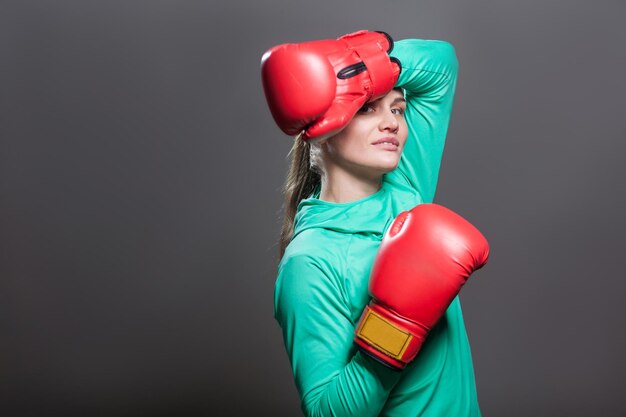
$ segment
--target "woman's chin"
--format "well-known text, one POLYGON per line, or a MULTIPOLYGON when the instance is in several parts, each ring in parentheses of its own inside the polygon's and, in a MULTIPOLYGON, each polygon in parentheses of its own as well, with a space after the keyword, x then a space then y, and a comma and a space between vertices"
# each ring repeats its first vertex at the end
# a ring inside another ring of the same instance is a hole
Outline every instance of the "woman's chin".
POLYGON ((375 167, 371 167, 382 174, 386 174, 396 169, 398 165, 397 163, 395 164, 388 164, 380 165, 375 167))
POLYGON ((397 168, 397 167, 399 163, 399 158, 389 158, 388 160, 382 161, 379 162, 378 167, 381 171, 388 172, 392 171, 397 168))

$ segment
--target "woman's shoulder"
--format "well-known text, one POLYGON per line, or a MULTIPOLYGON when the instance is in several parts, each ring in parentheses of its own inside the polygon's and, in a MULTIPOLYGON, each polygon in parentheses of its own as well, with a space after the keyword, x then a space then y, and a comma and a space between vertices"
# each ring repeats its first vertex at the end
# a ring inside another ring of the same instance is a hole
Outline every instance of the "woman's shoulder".
POLYGON ((319 224, 319 227, 314 227, 308 228, 298 231, 288 245, 286 251, 294 254, 311 253, 317 256, 329 256, 341 251, 340 249, 344 247, 351 240, 354 233, 349 232, 353 230, 345 230, 337 228, 332 225, 328 227, 319 224))
POLYGON ((305 301, 310 305, 312 298, 322 302, 332 302, 339 306, 347 305, 342 279, 346 269, 346 245, 338 242, 329 243, 315 228, 304 232, 295 237, 287 247, 278 267, 278 272, 274 292, 275 313, 276 317, 294 309, 300 309, 305 301))
POLYGON ((301 232, 296 235, 287 246, 281 262, 282 263, 295 258, 301 261, 306 260, 310 262, 328 262, 333 263, 341 260, 341 254, 353 236, 341 233, 335 233, 326 229, 320 228, 312 228, 301 232))
POLYGON ((303 275, 303 271, 310 275, 314 271, 318 275, 323 275, 329 278, 336 277, 345 266, 346 251, 352 236, 336 233, 329 233, 323 229, 310 229, 298 234, 288 245, 283 256, 280 261, 278 268, 279 275, 303 275), (329 234, 333 234, 332 238, 329 234))

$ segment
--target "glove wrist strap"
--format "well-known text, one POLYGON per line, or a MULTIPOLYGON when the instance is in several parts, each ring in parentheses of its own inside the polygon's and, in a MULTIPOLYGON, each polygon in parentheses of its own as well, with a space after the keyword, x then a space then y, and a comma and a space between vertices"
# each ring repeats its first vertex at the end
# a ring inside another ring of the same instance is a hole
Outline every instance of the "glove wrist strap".
POLYGON ((355 331, 355 342, 369 353, 397 368, 403 368, 416 356, 428 333, 428 329, 414 322, 404 319, 391 311, 373 302, 364 308, 364 310, 359 323, 355 331))

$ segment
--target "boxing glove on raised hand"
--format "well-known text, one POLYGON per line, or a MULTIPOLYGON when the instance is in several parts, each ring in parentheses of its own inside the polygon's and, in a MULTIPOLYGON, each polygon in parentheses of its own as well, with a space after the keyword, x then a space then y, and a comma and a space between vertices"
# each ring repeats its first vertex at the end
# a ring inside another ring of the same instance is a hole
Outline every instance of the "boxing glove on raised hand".
POLYGON ((292 44, 281 44, 270 49, 262 56, 261 69, 264 92, 273 118, 282 131, 289 135, 300 134, 304 129, 303 140, 320 140, 331 136, 343 129, 360 108, 367 102, 381 97, 393 88, 401 71, 400 62, 395 58, 390 58, 388 54, 393 49, 393 39, 383 32, 372 32, 363 30, 343 36, 335 40, 323 40, 292 44))
POLYGON ((443 315, 472 272, 482 267, 487 261, 489 254, 488 242, 476 228, 460 216, 448 209, 436 204, 421 204, 409 211, 398 215, 383 238, 371 271, 369 289, 372 299, 364 311, 355 332, 355 342, 367 354, 395 369, 401 369, 414 359, 431 329, 443 315))

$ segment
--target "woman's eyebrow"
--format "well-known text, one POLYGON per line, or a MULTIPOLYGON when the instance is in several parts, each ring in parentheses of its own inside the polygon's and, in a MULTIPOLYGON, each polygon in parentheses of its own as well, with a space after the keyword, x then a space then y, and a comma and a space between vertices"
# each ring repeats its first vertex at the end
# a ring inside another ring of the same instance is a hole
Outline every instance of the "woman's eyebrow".
POLYGON ((400 97, 399 97, 395 99, 391 102, 390 106, 391 105, 393 105, 397 103, 398 102, 405 102, 406 104, 406 100, 404 98, 400 97))
MULTIPOLYGON (((383 98, 378 99, 370 102, 365 103, 373 106, 378 106, 383 104, 383 98)), ((406 100, 402 97, 397 97, 388 105, 391 106, 392 106, 399 102, 403 102, 406 103, 406 100)))

